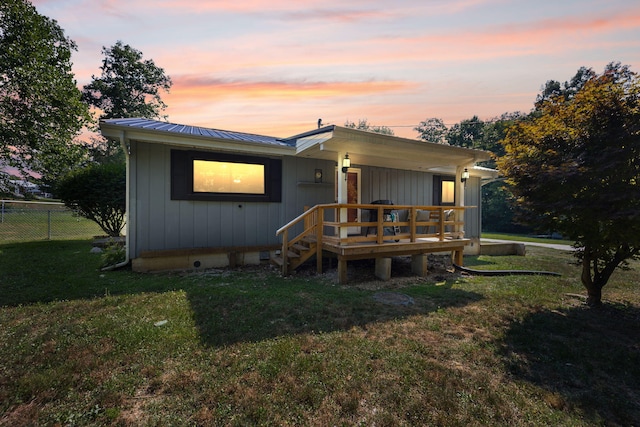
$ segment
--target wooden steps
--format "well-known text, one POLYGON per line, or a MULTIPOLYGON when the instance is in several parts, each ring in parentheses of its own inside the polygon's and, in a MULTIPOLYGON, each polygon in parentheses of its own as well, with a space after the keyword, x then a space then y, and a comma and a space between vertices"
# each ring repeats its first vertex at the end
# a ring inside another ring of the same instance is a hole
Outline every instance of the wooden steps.
MULTIPOLYGON (((286 270, 291 269, 296 269, 316 253, 316 237, 311 235, 301 237, 296 243, 289 246, 287 254, 288 265, 286 270)), ((281 254, 279 254, 271 258, 271 262, 281 268, 285 271, 284 264, 284 260, 281 254)))

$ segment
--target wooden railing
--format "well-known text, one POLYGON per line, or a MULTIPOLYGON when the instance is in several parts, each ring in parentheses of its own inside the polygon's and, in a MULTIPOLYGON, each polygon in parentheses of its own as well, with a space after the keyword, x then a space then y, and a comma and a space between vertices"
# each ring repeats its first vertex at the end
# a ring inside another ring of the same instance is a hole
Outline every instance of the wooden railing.
POLYGON ((365 204, 322 204, 313 207, 277 230, 276 235, 282 235, 282 245, 283 271, 286 275, 287 257, 292 246, 304 239, 314 240, 318 262, 321 262, 323 242, 335 245, 366 244, 379 244, 394 243, 400 240, 414 242, 422 238, 436 238, 440 241, 464 237, 464 210, 470 207, 395 205, 365 204), (377 213, 375 221, 348 222, 346 213, 350 208, 377 213), (406 220, 389 221, 389 215, 385 215, 385 211, 395 213, 402 211, 408 211, 406 220), (349 235, 347 230, 351 227, 361 227, 366 228, 364 233, 349 235), (302 223, 302 232, 290 239, 290 230, 302 223))

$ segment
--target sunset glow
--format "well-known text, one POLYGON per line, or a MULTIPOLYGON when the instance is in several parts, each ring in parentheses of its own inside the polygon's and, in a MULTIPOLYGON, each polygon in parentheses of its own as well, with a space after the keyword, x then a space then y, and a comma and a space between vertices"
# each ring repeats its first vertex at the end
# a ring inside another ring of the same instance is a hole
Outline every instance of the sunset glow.
POLYGON ((100 73, 101 49, 120 40, 143 52, 145 59, 152 59, 174 80, 171 92, 164 95, 169 121, 283 137, 314 128, 319 117, 326 124, 339 124, 366 118, 371 124, 392 127, 396 135, 415 138, 414 126, 428 117, 440 117, 449 125, 476 115, 486 120, 506 112, 529 111, 546 80, 568 81, 582 65, 601 71, 608 62, 619 61, 640 72, 640 4, 633 0, 549 1, 527 2, 519 0, 401 0, 392 4, 378 0, 324 1, 256 0, 237 2, 222 1, 174 0, 34 0, 39 13, 55 19, 79 48, 73 59, 77 81, 81 87, 100 73))

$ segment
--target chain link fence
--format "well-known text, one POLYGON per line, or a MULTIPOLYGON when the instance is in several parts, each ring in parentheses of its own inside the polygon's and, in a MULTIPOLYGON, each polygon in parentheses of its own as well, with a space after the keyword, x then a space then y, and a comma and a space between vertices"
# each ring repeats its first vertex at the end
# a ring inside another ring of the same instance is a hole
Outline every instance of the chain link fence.
POLYGON ((79 239, 87 239, 100 235, 105 234, 96 223, 80 216, 61 203, 49 202, 38 202, 7 200, 0 200, 0 243, 19 241, 52 240, 79 239))

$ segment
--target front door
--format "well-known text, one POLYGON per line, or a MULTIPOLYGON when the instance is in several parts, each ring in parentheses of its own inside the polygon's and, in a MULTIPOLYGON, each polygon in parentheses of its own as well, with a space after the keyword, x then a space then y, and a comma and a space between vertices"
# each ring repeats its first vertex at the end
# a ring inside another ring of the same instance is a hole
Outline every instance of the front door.
MULTIPOLYGON (((357 168, 348 168, 346 180, 347 182, 347 204, 361 204, 361 169, 357 168)), ((347 210, 347 222, 361 222, 361 209, 352 208, 347 210)), ((361 227, 348 227, 348 235, 361 234, 361 227)), ((338 183, 337 179, 342 179, 342 173, 336 170, 336 179, 335 198, 338 199, 338 191, 337 187, 338 183)))
MULTIPOLYGON (((361 169, 352 168, 347 173, 347 178, 348 188, 347 192, 349 204, 361 204, 360 189, 361 181, 360 179, 361 169)), ((348 209, 347 215, 349 222, 360 222, 360 209, 348 209)), ((361 234, 361 227, 349 227, 348 234, 361 234)))

